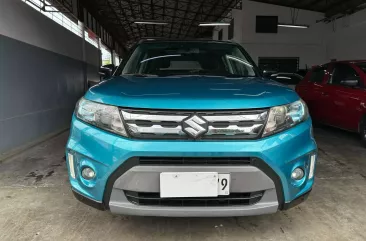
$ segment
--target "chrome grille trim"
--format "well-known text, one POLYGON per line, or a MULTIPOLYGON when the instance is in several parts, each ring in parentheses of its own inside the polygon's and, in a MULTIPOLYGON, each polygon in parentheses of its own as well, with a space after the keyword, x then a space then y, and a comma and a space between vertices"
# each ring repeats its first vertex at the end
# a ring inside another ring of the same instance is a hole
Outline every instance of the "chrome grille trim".
POLYGON ((207 131, 197 138, 207 140, 224 139, 255 139, 260 137, 266 122, 268 113, 268 109, 255 110, 227 111, 188 111, 156 110, 121 109, 121 111, 127 131, 132 138, 145 139, 195 139, 188 134, 187 127, 183 128, 185 121, 195 115, 207 122, 207 131))
POLYGON ((130 124, 128 123, 129 130, 133 133, 139 134, 140 133, 145 134, 149 134, 153 133, 157 135, 171 134, 184 135, 186 135, 185 134, 182 130, 181 126, 173 127, 164 127, 160 125, 154 125, 150 127, 141 127, 135 124, 130 124))
POLYGON ((209 126, 209 129, 207 133, 205 134, 208 136, 217 135, 217 134, 233 136, 241 134, 255 135, 258 134, 254 131, 257 130, 259 128, 263 127, 263 124, 255 124, 249 127, 240 127, 236 125, 229 125, 228 127, 218 128, 211 126, 209 126))
POLYGON ((146 114, 137 114, 131 113, 124 111, 122 111, 122 114, 125 120, 125 121, 134 120, 140 120, 158 122, 165 121, 180 122, 184 119, 189 117, 189 115, 180 115, 174 116, 170 115, 170 116, 151 114, 152 115, 146 114))
POLYGON ((261 119, 261 114, 255 114, 253 115, 224 115, 218 116, 220 115, 206 116, 201 116, 205 119, 210 122, 218 122, 227 121, 231 122, 250 121, 260 121, 261 119))

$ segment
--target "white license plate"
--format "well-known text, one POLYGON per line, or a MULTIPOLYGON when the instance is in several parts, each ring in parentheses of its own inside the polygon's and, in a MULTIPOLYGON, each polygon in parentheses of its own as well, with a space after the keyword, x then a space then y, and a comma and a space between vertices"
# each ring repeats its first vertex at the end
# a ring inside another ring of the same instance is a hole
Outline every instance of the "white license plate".
POLYGON ((222 195, 229 195, 230 185, 230 174, 219 174, 216 172, 166 172, 160 174, 160 196, 163 198, 188 197, 216 197, 222 195))

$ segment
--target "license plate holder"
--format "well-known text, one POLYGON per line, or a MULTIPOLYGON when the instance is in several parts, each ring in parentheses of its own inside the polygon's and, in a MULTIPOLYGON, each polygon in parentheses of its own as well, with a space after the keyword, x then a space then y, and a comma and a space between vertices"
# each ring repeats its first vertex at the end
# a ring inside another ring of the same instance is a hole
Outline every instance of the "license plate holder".
POLYGON ((215 197, 223 195, 230 195, 230 174, 220 174, 216 172, 165 172, 160 174, 160 194, 161 198, 174 198, 197 197, 215 197))

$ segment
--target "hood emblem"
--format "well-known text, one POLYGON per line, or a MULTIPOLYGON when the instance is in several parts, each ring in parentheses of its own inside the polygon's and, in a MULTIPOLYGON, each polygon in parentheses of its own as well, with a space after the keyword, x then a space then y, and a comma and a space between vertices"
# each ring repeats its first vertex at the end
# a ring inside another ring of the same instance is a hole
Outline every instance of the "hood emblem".
POLYGON ((194 115, 182 121, 182 128, 185 133, 196 139, 204 134, 208 131, 208 122, 202 118, 196 115, 194 115))

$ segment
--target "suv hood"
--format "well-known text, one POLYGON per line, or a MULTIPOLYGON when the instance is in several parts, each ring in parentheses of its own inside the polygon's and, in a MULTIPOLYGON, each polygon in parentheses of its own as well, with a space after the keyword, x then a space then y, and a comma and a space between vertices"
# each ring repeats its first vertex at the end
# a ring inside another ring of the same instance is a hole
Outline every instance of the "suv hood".
POLYGON ((234 78, 207 76, 180 76, 158 77, 145 77, 125 76, 123 77, 115 77, 109 80, 104 81, 90 89, 86 94, 85 98, 96 102, 123 107, 159 109, 185 109, 189 110, 232 109, 244 109, 263 108, 286 104, 299 100, 298 95, 292 90, 277 82, 257 77, 239 78, 234 78))

